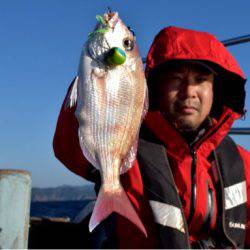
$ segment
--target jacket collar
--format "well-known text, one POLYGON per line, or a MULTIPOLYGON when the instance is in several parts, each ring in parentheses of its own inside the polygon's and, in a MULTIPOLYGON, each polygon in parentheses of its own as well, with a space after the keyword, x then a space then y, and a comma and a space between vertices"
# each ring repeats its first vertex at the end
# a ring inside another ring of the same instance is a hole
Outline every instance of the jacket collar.
MULTIPOLYGON (((166 146, 168 154, 172 156, 178 160, 178 161, 182 161, 186 155, 190 154, 191 149, 187 142, 183 137, 163 116, 159 111, 149 111, 145 118, 145 124, 164 145, 166 146)), ((205 132, 204 135, 191 147, 206 157, 208 157, 212 151, 216 148, 229 132, 232 126, 234 121, 240 117, 240 115, 234 112, 229 108, 225 107, 223 113, 218 122, 205 132)))

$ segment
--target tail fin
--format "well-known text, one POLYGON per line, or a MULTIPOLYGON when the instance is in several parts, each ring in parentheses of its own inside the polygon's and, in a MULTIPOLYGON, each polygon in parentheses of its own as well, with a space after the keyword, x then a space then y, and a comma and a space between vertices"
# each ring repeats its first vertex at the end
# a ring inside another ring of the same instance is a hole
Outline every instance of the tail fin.
POLYGON ((116 212, 130 220, 133 223, 143 232, 146 237, 147 237, 147 233, 140 219, 134 209, 130 201, 123 188, 121 186, 121 191, 117 194, 110 193, 104 192, 102 187, 101 186, 97 199, 91 218, 89 224, 89 229, 91 233, 97 225, 98 225, 113 212, 116 212))

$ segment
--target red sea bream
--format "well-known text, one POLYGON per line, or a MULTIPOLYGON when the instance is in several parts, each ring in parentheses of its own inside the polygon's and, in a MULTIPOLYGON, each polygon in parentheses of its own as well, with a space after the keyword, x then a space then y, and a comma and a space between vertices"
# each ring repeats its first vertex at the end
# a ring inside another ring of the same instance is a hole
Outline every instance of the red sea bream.
POLYGON ((117 13, 110 12, 101 16, 97 16, 98 23, 94 31, 90 34, 88 39, 83 48, 80 60, 78 75, 76 79, 70 96, 69 105, 71 106, 76 103, 77 107, 75 112, 79 125, 78 135, 81 148, 84 155, 92 165, 100 171, 102 183, 92 215, 90 221, 89 226, 90 232, 102 221, 109 216, 112 212, 116 212, 125 217, 139 227, 142 232, 146 235, 145 229, 140 219, 134 209, 120 182, 120 175, 127 171, 132 166, 136 156, 138 134, 142 119, 146 112, 147 106, 147 87, 142 62, 133 32, 122 22, 117 13))

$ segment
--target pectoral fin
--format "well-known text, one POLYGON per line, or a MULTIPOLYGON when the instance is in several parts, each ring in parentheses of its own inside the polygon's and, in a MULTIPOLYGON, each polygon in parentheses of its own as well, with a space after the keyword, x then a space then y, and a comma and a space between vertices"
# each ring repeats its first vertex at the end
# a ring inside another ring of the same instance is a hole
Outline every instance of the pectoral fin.
POLYGON ((77 88, 79 79, 78 75, 75 79, 75 80, 70 91, 69 92, 67 99, 67 101, 65 105, 66 110, 67 108, 71 108, 76 105, 77 101, 77 88))

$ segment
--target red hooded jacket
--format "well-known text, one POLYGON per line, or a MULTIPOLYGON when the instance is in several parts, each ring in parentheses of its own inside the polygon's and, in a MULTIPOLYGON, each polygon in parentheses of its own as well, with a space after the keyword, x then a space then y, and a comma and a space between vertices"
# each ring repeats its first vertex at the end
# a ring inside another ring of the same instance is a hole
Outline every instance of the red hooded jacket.
MULTIPOLYGON (((155 38, 148 54, 146 70, 146 76, 149 77, 150 73, 158 66, 163 63, 173 60, 199 60, 215 69, 218 74, 218 87, 215 88, 215 95, 220 95, 217 93, 223 93, 223 97, 216 101, 212 110, 212 114, 217 120, 216 124, 211 127, 200 140, 201 145, 197 152, 198 161, 197 170, 197 196, 196 209, 193 218, 189 223, 190 242, 194 242, 204 237, 199 233, 205 219, 206 211, 206 202, 205 183, 209 183, 210 188, 213 189, 216 197, 216 191, 215 189, 216 181, 212 176, 212 164, 206 159, 209 155, 220 143, 228 133, 233 124, 233 122, 244 114, 244 106, 245 96, 244 85, 246 80, 244 74, 236 61, 223 44, 212 35, 208 33, 173 27, 169 27, 162 30, 155 38), (225 123, 224 119, 226 116, 230 116, 225 123)), ((144 121, 146 125, 159 139, 165 143, 167 153, 170 159, 173 175, 181 198, 184 211, 186 218, 189 216, 191 203, 191 166, 192 160, 189 147, 187 143, 184 139, 162 116, 157 110, 147 112, 148 113, 144 121)), ((122 217, 118 217, 118 222, 117 233, 119 240, 119 246, 122 248, 157 248, 157 238, 152 213, 147 199, 144 193, 143 182, 137 160, 133 167, 127 172, 121 176, 121 181, 123 186, 141 219, 146 229, 148 234, 147 238, 132 224, 122 217)), ((67 168, 86 179, 93 181, 93 179, 89 179, 88 171, 90 166, 84 157, 80 148, 78 138, 78 123, 74 113, 76 107, 66 108, 66 102, 72 86, 72 83, 62 106, 57 125, 53 143, 55 155, 67 168)), ((238 147, 239 151, 244 163, 247 182, 247 200, 248 218, 246 240, 246 247, 250 247, 250 233, 249 229, 250 221, 250 153, 239 145, 238 147)), ((216 208, 211 230, 214 230, 216 226, 217 211, 216 208)))

